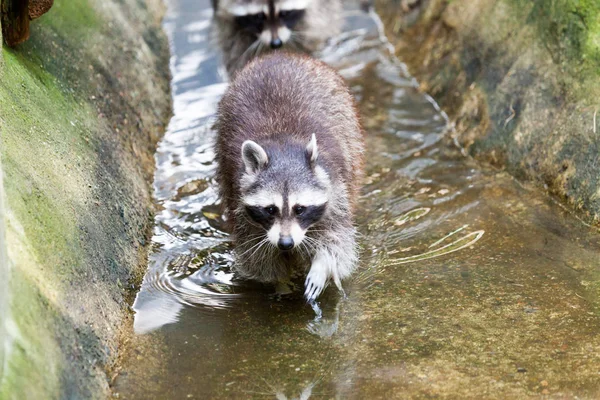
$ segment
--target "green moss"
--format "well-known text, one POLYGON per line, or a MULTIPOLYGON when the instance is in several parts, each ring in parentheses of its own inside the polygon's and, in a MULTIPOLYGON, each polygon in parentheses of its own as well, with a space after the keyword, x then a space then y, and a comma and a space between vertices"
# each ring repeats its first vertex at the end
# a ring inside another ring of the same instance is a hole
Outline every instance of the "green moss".
POLYGON ((63 358, 59 347, 52 336, 47 333, 55 330, 56 311, 49 307, 45 298, 37 289, 35 284, 25 278, 19 270, 14 270, 11 275, 10 286, 17 294, 10 305, 15 320, 9 325, 17 332, 9 332, 14 336, 7 359, 6 372, 0 386, 0 399, 56 399, 60 398, 59 376, 63 367, 61 363, 63 358))
POLYGON ((5 100, 0 107, 3 130, 3 161, 6 178, 5 188, 9 207, 23 225, 26 235, 35 245, 36 255, 47 264, 68 270, 77 263, 75 208, 82 205, 71 201, 71 207, 64 207, 66 199, 79 198, 85 202, 85 197, 72 195, 85 193, 95 167, 95 155, 85 139, 94 123, 90 110, 65 96, 57 87, 54 80, 39 68, 10 51, 4 51, 5 69, 4 78, 0 84, 0 96, 5 100), (88 182, 80 167, 88 174, 88 182))
MULTIPOLYGON (((538 31, 541 43, 546 46, 555 61, 563 66, 573 75, 579 75, 580 82, 600 73, 600 3, 596 0, 536 0, 532 1, 526 0, 511 0, 514 4, 517 13, 528 9, 527 22, 536 26, 538 31)), ((598 85, 590 81, 597 90, 598 85)))
MULTIPOLYGON (((167 68, 166 53, 143 52, 132 58, 126 49, 145 47, 142 35, 148 28, 159 29, 157 17, 135 0, 93 2, 86 0, 56 2, 50 12, 31 24, 31 39, 16 49, 3 48, 0 55, 0 159, 2 163, 5 219, 8 258, 12 266, 8 287, 0 296, 9 293, 8 313, 12 316, 8 336, 12 342, 6 354, 0 353, 0 362, 6 369, 0 372, 0 399, 102 398, 108 393, 107 372, 114 358, 119 331, 117 326, 125 311, 122 284, 139 271, 145 253, 136 240, 148 233, 149 187, 143 176, 152 176, 154 141, 160 136, 168 105, 168 83, 160 66, 167 68), (131 93, 144 97, 144 103, 136 99, 131 93), (148 82, 155 82, 150 92, 148 82), (130 12, 136 19, 128 19, 130 12)), ((164 51, 164 38, 158 34, 152 45, 164 51)), ((4 321, 6 299, 0 297, 0 321, 4 321)))
POLYGON ((73 42, 80 41, 84 39, 88 39, 102 29, 104 23, 98 17, 91 5, 87 0, 72 0, 68 1, 56 1, 47 15, 38 21, 43 25, 52 28, 54 32, 60 32, 61 36, 73 42))
POLYGON ((7 361, 7 374, 0 390, 3 398, 59 398, 60 373, 64 367, 56 336, 47 333, 59 331, 61 318, 54 304, 59 303, 70 275, 77 273, 79 268, 85 265, 78 239, 77 217, 87 199, 85 194, 96 167, 96 156, 87 139, 95 123, 92 112, 59 89, 55 78, 46 73, 34 60, 25 58, 22 54, 5 49, 3 53, 4 63, 0 87, 1 150, 7 205, 12 217, 8 223, 9 253, 14 264, 9 285, 11 293, 10 309, 18 332, 7 361), (35 386, 27 382, 39 382, 35 386))
POLYGON ((575 208, 584 212, 584 218, 594 222, 600 219, 599 180, 597 172, 600 120, 597 116, 600 86, 600 3, 596 0, 482 0, 475 3, 465 0, 437 0, 425 3, 418 20, 405 21, 395 2, 380 0, 389 26, 402 26, 404 30, 397 40, 398 52, 427 92, 431 93, 456 123, 455 138, 477 158, 505 168, 519 178, 536 182, 575 208))

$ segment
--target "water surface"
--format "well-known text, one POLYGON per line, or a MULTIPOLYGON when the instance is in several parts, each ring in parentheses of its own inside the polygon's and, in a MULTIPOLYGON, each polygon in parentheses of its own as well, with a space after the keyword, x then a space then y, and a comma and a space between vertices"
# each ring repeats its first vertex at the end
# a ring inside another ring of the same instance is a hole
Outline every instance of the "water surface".
POLYGON ((126 344, 120 371, 113 384, 114 396, 127 399, 242 398, 333 398, 346 399, 433 398, 523 398, 542 394, 559 398, 594 398, 600 395, 600 321, 598 317, 600 250, 597 234, 542 194, 521 185, 505 173, 486 169, 461 156, 446 140, 447 119, 407 73, 403 65, 390 54, 376 16, 348 7, 345 32, 320 56, 341 71, 357 97, 367 135, 367 176, 357 219, 361 249, 361 265, 355 276, 345 283, 346 300, 330 287, 320 299, 324 317, 320 321, 299 296, 277 298, 270 288, 240 281, 231 273, 232 249, 220 227, 213 172, 213 114, 226 85, 216 52, 208 39, 211 13, 206 0, 170 0, 165 26, 171 41, 174 103, 174 117, 156 155, 155 199, 159 207, 147 275, 135 302, 134 334, 126 344))

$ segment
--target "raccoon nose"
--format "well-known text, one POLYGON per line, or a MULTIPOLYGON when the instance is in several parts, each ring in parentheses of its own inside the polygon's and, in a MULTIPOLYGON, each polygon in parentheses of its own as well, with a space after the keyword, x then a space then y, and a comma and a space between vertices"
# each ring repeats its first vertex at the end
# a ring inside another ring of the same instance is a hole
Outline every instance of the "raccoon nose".
POLYGON ((277 49, 282 47, 283 43, 281 39, 279 38, 273 38, 270 43, 270 47, 273 49, 277 49))
POLYGON ((281 250, 289 250, 293 248, 294 246, 294 242, 291 236, 286 236, 284 237, 280 237, 279 241, 278 242, 278 248, 281 250))

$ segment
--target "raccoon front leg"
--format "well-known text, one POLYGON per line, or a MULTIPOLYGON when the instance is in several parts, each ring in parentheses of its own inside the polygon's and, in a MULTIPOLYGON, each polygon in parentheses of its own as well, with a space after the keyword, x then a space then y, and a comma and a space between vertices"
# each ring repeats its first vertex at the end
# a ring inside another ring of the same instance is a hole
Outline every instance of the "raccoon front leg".
POLYGON ((345 232, 347 236, 340 237, 350 238, 342 242, 334 242, 329 246, 320 248, 316 253, 312 261, 311 267, 305 282, 305 296, 308 302, 314 301, 322 292, 332 278, 339 290, 343 292, 341 281, 352 273, 355 268, 357 260, 356 249, 354 238, 354 232, 351 233, 345 232))
POLYGON ((321 293, 325 288, 328 283, 328 281, 332 274, 331 272, 335 267, 336 263, 335 256, 326 249, 318 251, 312 261, 311 267, 307 276, 305 284, 305 296, 308 302, 314 301, 321 293))

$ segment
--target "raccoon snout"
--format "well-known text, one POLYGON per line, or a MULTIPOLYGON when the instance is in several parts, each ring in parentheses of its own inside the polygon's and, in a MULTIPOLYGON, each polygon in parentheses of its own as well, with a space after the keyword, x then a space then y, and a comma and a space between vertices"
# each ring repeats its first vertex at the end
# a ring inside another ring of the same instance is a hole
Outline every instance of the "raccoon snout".
POLYGON ((280 38, 276 37, 277 38, 272 39, 270 43, 270 47, 273 49, 277 49, 282 47, 283 46, 283 42, 280 38))
POLYGON ((281 236, 278 242, 278 248, 281 250, 289 250, 293 248, 294 246, 294 241, 292 237, 290 236, 281 236))

